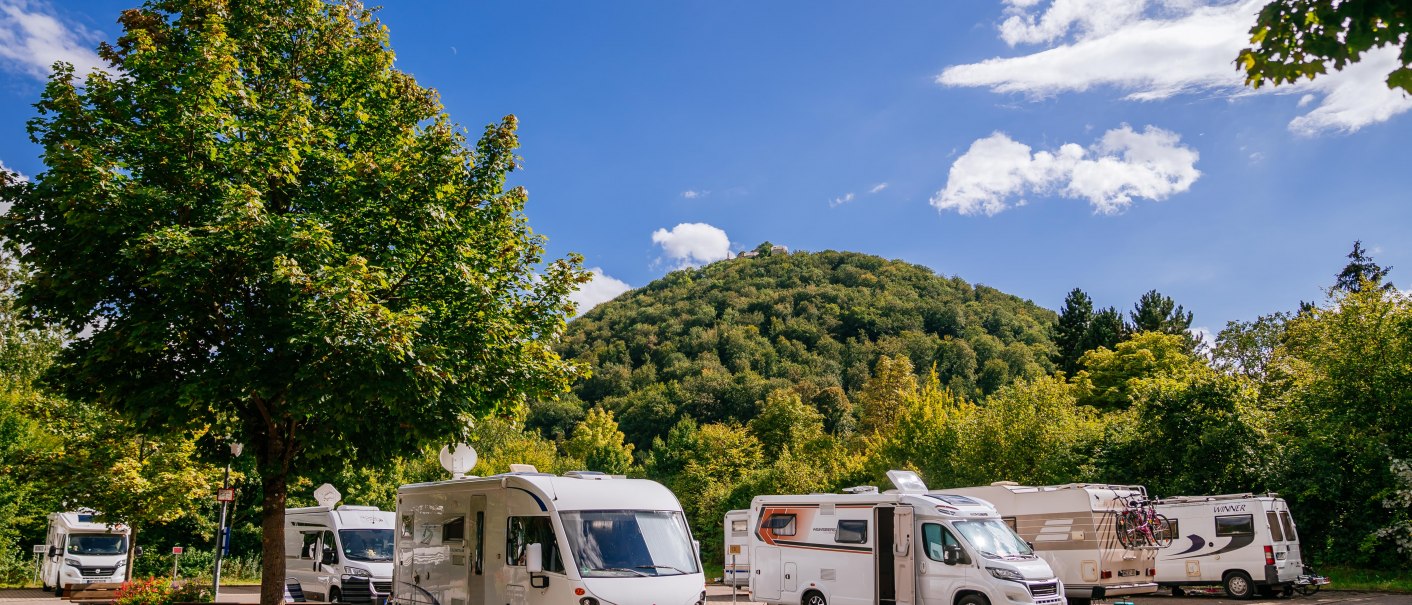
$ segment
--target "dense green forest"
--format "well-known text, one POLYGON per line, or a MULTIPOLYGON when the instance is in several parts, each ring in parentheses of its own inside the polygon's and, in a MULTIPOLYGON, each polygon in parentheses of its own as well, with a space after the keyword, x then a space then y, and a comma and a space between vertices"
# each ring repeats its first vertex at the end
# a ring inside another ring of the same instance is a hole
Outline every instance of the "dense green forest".
MULTIPOLYGON (((1127 308, 1097 307, 1082 290, 1070 292, 1058 314, 987 287, 937 275, 925 267, 849 252, 765 254, 675 272, 574 319, 557 349, 587 372, 568 394, 475 422, 473 445, 482 453, 475 474, 491 474, 523 461, 552 472, 584 468, 654 478, 677 492, 708 558, 718 558, 722 514, 762 493, 829 491, 857 484, 882 484, 888 468, 915 468, 936 488, 998 481, 1142 483, 1158 496, 1276 490, 1290 500, 1303 531, 1305 556, 1318 563, 1408 569, 1412 553, 1412 316, 1412 301, 1388 282, 1388 272, 1357 247, 1344 273, 1331 277, 1326 299, 1227 326, 1211 344, 1190 333, 1191 314, 1170 298, 1151 291, 1127 308)), ((38 380, 63 336, 19 323, 8 301, 2 305, 4 396, 0 401, 0 565, 11 582, 23 577, 26 547, 42 532, 44 514, 64 504, 138 512, 149 545, 210 545, 223 447, 205 435, 145 435, 137 446, 118 420, 87 404, 56 399, 38 380), (125 469, 100 481, 84 467, 125 469)), ((353 502, 391 507, 397 484, 445 477, 430 451, 391 465, 301 477, 291 488, 291 505, 310 504, 313 486, 331 481, 353 502)), ((236 555, 257 555, 259 482, 247 460, 237 459, 236 555)))

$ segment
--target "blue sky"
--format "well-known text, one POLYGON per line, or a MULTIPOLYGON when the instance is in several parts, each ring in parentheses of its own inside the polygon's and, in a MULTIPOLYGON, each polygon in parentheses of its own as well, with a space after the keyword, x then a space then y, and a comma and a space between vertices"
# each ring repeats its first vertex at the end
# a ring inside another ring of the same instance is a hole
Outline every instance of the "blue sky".
MULTIPOLYGON (((1412 99, 1385 89, 1391 53, 1373 53, 1355 68, 1310 83, 1257 92, 1244 88, 1232 62, 1261 3, 1187 0, 1009 0, 992 2, 389 2, 379 15, 390 29, 398 67, 439 91, 450 115, 473 132, 509 112, 520 117, 525 169, 513 178, 531 192, 527 213, 555 256, 578 251, 602 276, 582 294, 588 304, 660 277, 676 267, 707 262, 768 240, 798 250, 853 250, 916 263, 1058 308, 1069 289, 1083 287, 1099 305, 1129 309, 1142 293, 1154 287, 1196 313, 1194 325, 1211 329, 1320 298, 1358 238, 1404 290, 1412 264, 1412 177, 1406 145, 1412 138, 1412 99)), ((117 36, 116 16, 135 1, 0 0, 0 163, 26 175, 43 173, 37 150, 23 135, 48 62, 60 57, 84 65, 96 41, 117 36)))

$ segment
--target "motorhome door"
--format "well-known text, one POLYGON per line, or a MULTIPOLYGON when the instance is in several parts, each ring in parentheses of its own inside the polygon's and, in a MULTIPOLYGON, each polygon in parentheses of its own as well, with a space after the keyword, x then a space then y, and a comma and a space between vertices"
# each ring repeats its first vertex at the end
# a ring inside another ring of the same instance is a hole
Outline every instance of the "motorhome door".
POLYGON ((767 546, 760 546, 755 548, 751 558, 754 564, 751 586, 752 594, 756 599, 780 599, 783 582, 781 563, 781 553, 779 547, 767 546))
POLYGON ((911 605, 914 601, 915 576, 913 538, 913 508, 909 506, 899 506, 894 509, 893 534, 893 552, 894 578, 896 586, 895 595, 895 605, 911 605))
POLYGON ((485 581, 486 529, 485 525, 486 511, 486 495, 473 495, 470 499, 470 503, 467 521, 468 528, 466 537, 471 541, 470 558, 468 569, 468 583, 469 605, 483 605, 485 601, 485 581))

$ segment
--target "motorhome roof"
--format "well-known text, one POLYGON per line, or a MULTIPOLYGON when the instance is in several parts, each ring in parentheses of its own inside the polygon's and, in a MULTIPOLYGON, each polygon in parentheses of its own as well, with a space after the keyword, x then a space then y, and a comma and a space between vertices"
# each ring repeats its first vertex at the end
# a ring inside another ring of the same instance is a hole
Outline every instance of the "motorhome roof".
POLYGON ((1014 493, 1027 493, 1049 491, 1072 490, 1092 490, 1097 489, 1101 490, 1138 492, 1146 494, 1146 487, 1139 485, 1105 484, 1097 483, 1073 483, 1053 485, 1029 486, 1007 481, 999 481, 991 484, 992 487, 1003 487, 1014 493))
POLYGON ((990 503, 978 498, 943 492, 931 492, 924 494, 896 493, 828 494, 788 495, 767 495, 757 496, 752 504, 753 508, 759 504, 774 505, 801 504, 814 505, 830 504, 845 505, 909 504, 915 507, 922 507, 918 514, 937 514, 945 516, 974 517, 983 516, 987 517, 998 516, 995 508, 990 503))
POLYGON ((680 510, 681 506, 673 493, 655 481, 639 479, 624 479, 608 475, 581 473, 574 476, 559 476, 535 472, 515 472, 486 477, 471 477, 424 483, 403 485, 398 493, 410 493, 464 489, 473 490, 500 486, 523 490, 533 496, 544 510, 680 510))
POLYGON ((126 534, 128 530, 124 524, 116 523, 111 527, 106 523, 94 521, 100 514, 91 510, 82 510, 78 511, 51 513, 51 518, 55 520, 55 524, 61 526, 70 533, 117 533, 126 534))
POLYGON ((1272 499, 1279 498, 1279 493, 1268 492, 1264 494, 1245 493, 1216 495, 1194 496, 1175 496, 1159 499, 1153 503, 1157 504, 1197 503, 1245 499, 1272 499))

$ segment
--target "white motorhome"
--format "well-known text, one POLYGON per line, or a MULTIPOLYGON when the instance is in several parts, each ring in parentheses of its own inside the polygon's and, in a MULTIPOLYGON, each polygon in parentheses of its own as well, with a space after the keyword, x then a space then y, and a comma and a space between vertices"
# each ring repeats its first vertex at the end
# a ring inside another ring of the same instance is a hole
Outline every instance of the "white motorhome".
POLYGON ((752 572, 750 586, 754 600, 772 604, 837 605, 885 604, 1002 605, 1023 604, 1064 605, 1063 586, 1048 565, 1000 519, 994 508, 984 502, 956 494, 931 492, 914 472, 890 471, 888 475, 896 489, 881 493, 871 487, 852 488, 841 494, 771 495, 754 497, 750 511, 752 572))
POLYGON ((85 509, 80 511, 52 513, 48 517, 47 550, 41 566, 41 580, 45 589, 52 589, 61 597, 66 589, 87 584, 125 581, 130 532, 124 524, 110 525, 95 521, 98 513, 85 509))
POLYGON ((748 585, 750 579, 749 548, 750 539, 749 520, 749 510, 732 510, 727 512, 724 518, 723 561, 723 583, 730 586, 748 585))
POLYGON ((1298 584, 1325 584, 1327 579, 1304 576, 1297 531, 1287 503, 1275 494, 1257 495, 1247 493, 1213 496, 1179 496, 1155 501, 1156 510, 1167 518, 1175 541, 1157 557, 1157 580, 1160 585, 1173 587, 1173 594, 1181 594, 1183 586, 1220 584, 1231 598, 1252 598, 1257 593, 1268 597, 1279 593, 1290 594, 1298 584))
POLYGON ((510 602, 528 605, 690 605, 704 602, 705 590, 698 551, 677 498, 666 487, 649 480, 619 478, 595 472, 577 471, 558 476, 536 472, 531 465, 513 465, 514 472, 482 478, 472 477, 403 486, 398 491, 394 602, 401 605, 497 605, 510 602))
POLYGON ((342 505, 337 507, 323 506, 289 509, 285 511, 286 578, 298 582, 306 597, 333 602, 378 603, 391 592, 395 514, 375 507, 342 505))
POLYGON ((946 491, 982 499, 994 505, 1006 524, 1032 545, 1064 583, 1068 599, 1075 603, 1111 597, 1152 593, 1157 590, 1155 562, 1157 549, 1151 546, 1125 547, 1118 538, 1116 524, 1119 512, 1125 510, 1127 499, 1135 497, 1146 501, 1146 492, 1143 486, 1076 483, 1046 486, 1025 486, 1003 481, 987 486, 951 489, 946 491))

